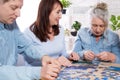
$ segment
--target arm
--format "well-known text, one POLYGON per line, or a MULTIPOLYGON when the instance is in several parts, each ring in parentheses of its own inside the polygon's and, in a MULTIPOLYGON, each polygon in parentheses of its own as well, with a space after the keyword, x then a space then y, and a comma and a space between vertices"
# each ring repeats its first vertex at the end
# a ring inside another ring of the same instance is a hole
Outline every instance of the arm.
POLYGON ((83 55, 85 51, 84 49, 83 51, 82 45, 82 41, 80 35, 82 33, 79 32, 74 43, 73 50, 73 54, 74 52, 76 53, 81 57, 79 58, 83 59, 83 55))
MULTIPOLYGON (((84 59, 86 57, 84 57, 86 53, 87 52, 91 53, 92 52, 91 49, 91 45, 90 47, 91 42, 89 30, 89 28, 83 28, 81 29, 80 29, 77 35, 73 48, 73 53, 77 53, 80 57, 80 59, 84 59)), ((95 56, 91 56, 91 60, 90 58, 91 61, 94 57, 95 56)), ((88 58, 87 56, 86 58, 88 58)))
POLYGON ((118 63, 120 63, 120 55, 119 55, 120 53, 120 49, 119 38, 117 34, 112 33, 108 35, 108 39, 107 40, 105 40, 109 42, 107 43, 104 42, 105 48, 104 46, 105 50, 101 52, 97 55, 97 59, 98 58, 103 61, 108 61, 118 63))
POLYGON ((116 38, 112 41, 114 41, 112 45, 112 53, 116 56, 115 63, 120 63, 120 44, 119 37, 116 33, 116 35, 112 37, 116 38))
POLYGON ((45 80, 55 80, 58 75, 58 73, 59 73, 61 68, 59 67, 61 67, 57 60, 55 61, 57 62, 53 63, 47 64, 42 67, 43 68, 39 67, 28 67, 20 66, 22 67, 8 66, 0 66, 0 80, 36 80, 40 79, 45 80))
POLYGON ((8 66, 0 66, 0 77, 1 75, 0 80, 27 80, 40 79, 40 69, 42 68, 38 67, 22 67, 8 66))
MULTIPOLYGON (((19 27, 16 27, 14 31, 16 44, 17 46, 16 45, 17 49, 17 53, 24 53, 26 55, 35 59, 39 59, 39 61, 42 57, 44 55, 40 45, 39 45, 36 43, 34 43, 23 35, 24 34, 20 32, 18 28, 19 27)), ((14 26, 18 26, 16 25, 18 24, 14 23, 14 26)))

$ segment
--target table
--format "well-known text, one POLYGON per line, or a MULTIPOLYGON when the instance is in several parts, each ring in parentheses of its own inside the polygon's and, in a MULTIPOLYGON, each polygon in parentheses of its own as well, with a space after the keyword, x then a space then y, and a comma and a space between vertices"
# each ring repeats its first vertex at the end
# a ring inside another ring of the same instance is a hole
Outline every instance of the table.
POLYGON ((58 76, 57 80, 120 80, 120 64, 111 63, 107 62, 101 62, 97 63, 99 62, 94 63, 90 62, 81 61, 77 63, 76 61, 73 65, 74 66, 67 67, 63 67, 63 68, 59 74, 59 78, 58 76))

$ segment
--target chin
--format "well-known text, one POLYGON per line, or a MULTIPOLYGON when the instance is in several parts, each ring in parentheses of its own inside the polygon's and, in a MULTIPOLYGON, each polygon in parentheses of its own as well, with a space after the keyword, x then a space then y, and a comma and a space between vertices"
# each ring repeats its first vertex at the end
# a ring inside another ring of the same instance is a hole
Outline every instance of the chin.
POLYGON ((9 22, 7 23, 10 24, 11 24, 15 21, 11 21, 9 22))
POLYGON ((12 24, 15 20, 16 19, 12 19, 8 21, 7 20, 7 24, 12 24))
POLYGON ((59 24, 55 24, 53 25, 57 25, 59 24))

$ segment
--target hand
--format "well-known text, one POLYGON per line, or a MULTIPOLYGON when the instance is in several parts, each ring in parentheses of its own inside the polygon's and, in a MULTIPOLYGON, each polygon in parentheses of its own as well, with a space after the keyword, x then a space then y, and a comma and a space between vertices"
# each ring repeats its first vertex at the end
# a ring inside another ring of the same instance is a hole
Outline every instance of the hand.
POLYGON ((86 50, 83 56, 85 57, 83 58, 90 61, 94 60, 95 56, 94 52, 93 52, 89 50, 87 52, 86 50))
POLYGON ((105 61, 115 62, 116 58, 116 57, 113 53, 107 52, 103 51, 105 52, 102 52, 95 56, 99 59, 105 61))
POLYGON ((58 58, 58 60, 62 66, 71 66, 72 65, 70 61, 66 58, 63 56, 62 56, 58 58))
POLYGON ((57 65, 60 65, 60 63, 55 59, 48 56, 43 56, 42 59, 42 66, 44 66, 48 64, 53 64, 53 63, 57 65))
POLYGON ((79 55, 77 53, 73 52, 70 54, 69 60, 70 59, 71 60, 75 60, 76 61, 80 59, 79 55))
POLYGON ((57 77, 59 72, 60 72, 61 66, 60 65, 52 64, 48 64, 44 65, 41 69, 41 80, 56 80, 57 77))

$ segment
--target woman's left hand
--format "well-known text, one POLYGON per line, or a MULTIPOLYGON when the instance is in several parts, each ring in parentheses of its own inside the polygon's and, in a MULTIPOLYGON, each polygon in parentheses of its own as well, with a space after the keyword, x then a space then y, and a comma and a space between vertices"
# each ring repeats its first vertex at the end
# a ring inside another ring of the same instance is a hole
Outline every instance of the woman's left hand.
POLYGON ((80 59, 79 55, 77 53, 73 52, 70 54, 69 60, 70 59, 71 60, 75 60, 76 61, 80 59))

